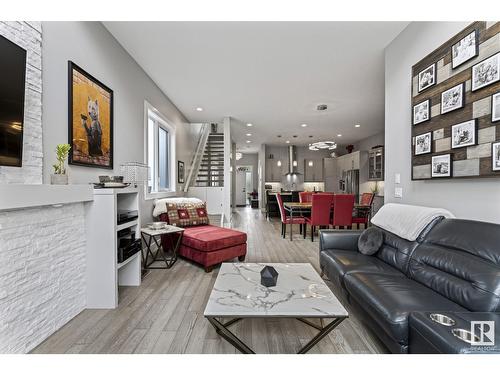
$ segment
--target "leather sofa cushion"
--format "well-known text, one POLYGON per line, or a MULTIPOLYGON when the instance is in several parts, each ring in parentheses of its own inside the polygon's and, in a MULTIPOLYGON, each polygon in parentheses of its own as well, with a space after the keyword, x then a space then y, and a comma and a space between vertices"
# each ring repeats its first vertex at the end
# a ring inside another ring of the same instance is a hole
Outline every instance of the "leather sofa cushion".
POLYGON ((364 255, 358 252, 347 250, 328 250, 320 252, 320 263, 326 274, 331 280, 336 279, 340 285, 344 286, 343 279, 346 273, 353 272, 367 272, 387 274, 392 274, 404 276, 401 272, 378 259, 376 257, 364 255))
POLYGON ((406 240, 388 231, 382 230, 384 233, 384 242, 375 256, 377 257, 386 263, 406 274, 408 270, 408 265, 410 257, 412 253, 418 244, 418 242, 406 240))
POLYGON ((246 233, 231 229, 208 225, 198 226, 185 228, 182 240, 182 245, 201 251, 209 252, 242 244, 246 244, 247 238, 246 233))
POLYGON ((457 249, 478 257, 500 266, 500 225, 491 223, 468 220, 454 219, 446 219, 437 224, 429 233, 424 242, 430 244, 457 249))
MULTIPOLYGON (((438 293, 471 311, 500 311, 500 267, 478 256, 473 256, 467 251, 424 243, 416 249, 410 262, 409 273, 411 278, 425 285, 438 293)), ((500 247, 500 242, 494 246, 500 247)))
POLYGON ((408 317, 410 312, 421 311, 465 311, 462 307, 443 297, 432 290, 400 274, 388 274, 356 272, 352 272, 345 275, 344 282, 346 288, 350 295, 357 303, 365 308, 367 312, 388 335, 402 345, 408 345, 408 317))

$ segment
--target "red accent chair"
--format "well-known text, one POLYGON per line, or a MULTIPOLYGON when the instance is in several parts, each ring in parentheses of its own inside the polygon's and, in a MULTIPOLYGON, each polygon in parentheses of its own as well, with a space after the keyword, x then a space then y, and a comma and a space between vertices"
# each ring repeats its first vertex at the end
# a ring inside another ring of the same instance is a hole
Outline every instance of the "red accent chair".
MULTIPOLYGON (((334 194, 314 194, 312 197, 312 201, 311 214, 310 218, 306 218, 306 228, 309 223, 311 226, 311 241, 315 240, 314 239, 314 232, 316 226, 329 226, 330 222, 330 217, 331 209, 334 197, 334 194)), ((304 238, 306 237, 305 230, 304 231, 304 238)))
POLYGON ((281 217, 281 226, 282 232, 281 234, 284 239, 286 235, 286 225, 289 224, 296 224, 300 225, 300 231, 305 233, 305 228, 303 229, 304 224, 305 226, 306 219, 302 216, 294 216, 293 219, 288 216, 284 207, 283 202, 281 195, 281 194, 277 193, 276 196, 278 203, 279 208, 281 217))
MULTIPOLYGON (((206 272, 212 271, 213 266, 237 257, 240 261, 244 261, 247 251, 247 234, 243 232, 231 229, 209 225, 201 225, 195 226, 185 227, 181 243, 178 250, 179 255, 200 264, 204 267, 206 272)), ((170 247, 170 242, 167 235, 162 237, 162 244, 166 250, 170 247)), ((160 220, 168 222, 168 214, 160 214, 160 220)))
POLYGON ((355 196, 350 194, 335 194, 333 200, 333 219, 331 224, 335 227, 338 226, 343 228, 347 227, 351 230, 353 217, 352 214, 354 206, 355 196))
POLYGON ((307 203, 312 201, 312 198, 313 192, 299 192, 299 199, 300 203, 307 203))
POLYGON ((373 202, 375 194, 371 193, 363 193, 360 200, 360 205, 369 206, 369 208, 356 208, 354 211, 354 215, 352 220, 353 224, 357 224, 358 228, 360 224, 364 224, 364 227, 367 228, 369 221, 371 215, 373 202))

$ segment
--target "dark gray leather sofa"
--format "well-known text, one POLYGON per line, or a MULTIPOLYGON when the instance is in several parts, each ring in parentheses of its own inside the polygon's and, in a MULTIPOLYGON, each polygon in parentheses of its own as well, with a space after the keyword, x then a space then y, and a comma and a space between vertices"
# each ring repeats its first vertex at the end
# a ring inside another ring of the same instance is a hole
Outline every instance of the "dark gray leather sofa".
MULTIPOLYGON (((357 244, 360 231, 322 230, 320 236, 320 267, 358 316, 367 323, 392 353, 407 353, 412 351, 409 345, 409 315, 414 312, 500 312, 500 225, 475 221, 439 218, 430 224, 415 241, 410 242, 384 230, 384 244, 374 256, 365 256, 358 252, 357 244)), ((457 339, 457 345, 464 344, 457 339)))

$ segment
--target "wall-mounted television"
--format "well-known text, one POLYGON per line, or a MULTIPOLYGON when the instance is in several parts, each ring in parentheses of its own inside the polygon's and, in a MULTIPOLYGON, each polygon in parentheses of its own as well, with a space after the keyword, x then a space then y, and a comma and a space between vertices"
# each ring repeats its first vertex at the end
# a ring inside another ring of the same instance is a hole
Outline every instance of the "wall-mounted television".
POLYGON ((0 35, 0 166, 5 166, 22 167, 24 115, 25 89, 26 59, 26 50, 0 35))

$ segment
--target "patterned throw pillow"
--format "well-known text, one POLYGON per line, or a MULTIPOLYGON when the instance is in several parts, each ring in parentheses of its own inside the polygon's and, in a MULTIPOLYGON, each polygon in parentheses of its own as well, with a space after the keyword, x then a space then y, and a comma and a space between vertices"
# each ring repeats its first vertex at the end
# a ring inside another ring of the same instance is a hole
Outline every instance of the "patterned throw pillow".
POLYGON ((198 225, 205 225, 209 224, 209 219, 206 210, 206 203, 167 203, 168 224, 181 227, 197 226, 198 225))

